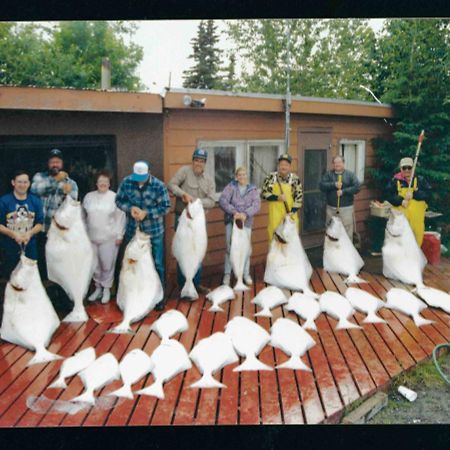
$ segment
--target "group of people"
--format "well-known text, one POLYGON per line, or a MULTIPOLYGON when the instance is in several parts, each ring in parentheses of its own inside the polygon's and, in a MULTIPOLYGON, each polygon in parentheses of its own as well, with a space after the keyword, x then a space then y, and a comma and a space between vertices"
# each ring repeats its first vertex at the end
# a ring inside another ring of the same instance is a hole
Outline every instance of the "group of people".
MULTIPOLYGON (((88 233, 96 254, 96 267, 93 279, 96 287, 87 300, 106 303, 110 300, 117 258, 121 244, 126 246, 133 237, 137 227, 150 236, 153 260, 163 286, 165 286, 164 217, 171 208, 169 191, 176 197, 175 212, 175 230, 184 207, 195 199, 200 199, 205 210, 213 208, 216 203, 214 179, 204 172, 208 155, 205 149, 195 149, 192 156, 192 164, 180 168, 166 185, 151 173, 149 162, 142 160, 135 162, 132 173, 123 179, 116 193, 110 189, 111 174, 103 170, 96 175, 96 190, 86 194, 82 202, 83 212, 88 233)), ((46 236, 54 214, 67 195, 78 199, 78 185, 64 170, 63 154, 59 149, 52 149, 47 162, 47 170, 35 174, 32 180, 24 170, 17 171, 11 179, 12 191, 0 198, 0 229, 4 273, 7 278, 18 263, 22 251, 30 258, 38 260, 42 279, 46 279, 45 254, 46 236)), ((288 153, 279 156, 277 170, 266 175, 260 194, 258 187, 250 183, 247 170, 244 166, 236 168, 234 179, 224 188, 217 203, 224 212, 226 248, 223 284, 229 285, 231 276, 230 254, 233 220, 241 219, 250 240, 254 216, 261 208, 261 197, 268 202, 268 236, 270 241, 276 229, 287 213, 293 216, 299 226, 298 212, 303 202, 303 190, 299 177, 291 171, 292 159, 288 153)), ((417 176, 410 182, 413 163, 411 157, 400 160, 400 172, 396 173, 385 189, 384 196, 396 208, 404 210, 420 246, 422 242, 424 229, 424 215, 430 193, 430 186, 424 178, 417 176)), ((354 230, 354 196, 360 191, 360 184, 355 174, 345 168, 345 158, 338 155, 332 159, 332 169, 324 174, 319 187, 326 197, 326 212, 327 220, 338 212, 351 240, 354 230)), ((208 289, 201 284, 202 268, 201 263, 193 281, 199 293, 207 293, 208 289)), ((252 284, 249 255, 244 268, 244 282, 248 285, 252 284)), ((177 281, 181 287, 185 282, 183 274, 177 266, 177 281)), ((162 311, 166 301, 165 297, 155 308, 162 311)))

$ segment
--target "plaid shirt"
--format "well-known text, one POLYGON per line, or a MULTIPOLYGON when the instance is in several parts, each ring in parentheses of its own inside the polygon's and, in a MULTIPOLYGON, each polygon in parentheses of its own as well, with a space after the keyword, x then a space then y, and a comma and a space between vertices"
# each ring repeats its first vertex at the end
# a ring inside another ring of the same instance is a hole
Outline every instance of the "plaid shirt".
POLYGON ((140 229, 152 237, 156 237, 164 233, 163 217, 167 214, 171 206, 168 192, 166 186, 160 180, 151 175, 149 179, 140 189, 137 182, 133 181, 130 176, 126 176, 121 183, 118 189, 115 200, 117 207, 126 213, 127 221, 125 236, 125 240, 129 241, 135 233, 136 227, 136 222, 131 215, 131 207, 135 206, 147 212, 145 219, 141 222, 140 229))
POLYGON ((30 191, 34 194, 41 198, 43 204, 44 216, 44 232, 47 232, 50 226, 53 217, 56 211, 62 203, 65 197, 63 189, 64 184, 68 183, 72 186, 72 190, 69 195, 76 201, 78 197, 78 187, 75 181, 69 178, 62 181, 58 182, 46 171, 44 172, 39 172, 34 175, 30 191))

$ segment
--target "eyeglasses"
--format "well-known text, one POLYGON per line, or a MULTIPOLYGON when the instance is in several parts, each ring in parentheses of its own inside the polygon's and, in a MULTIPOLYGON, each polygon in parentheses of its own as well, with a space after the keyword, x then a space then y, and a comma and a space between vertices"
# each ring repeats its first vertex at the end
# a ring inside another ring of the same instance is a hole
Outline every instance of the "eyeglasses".
POLYGON ((402 166, 401 169, 404 170, 412 170, 412 166, 402 166))

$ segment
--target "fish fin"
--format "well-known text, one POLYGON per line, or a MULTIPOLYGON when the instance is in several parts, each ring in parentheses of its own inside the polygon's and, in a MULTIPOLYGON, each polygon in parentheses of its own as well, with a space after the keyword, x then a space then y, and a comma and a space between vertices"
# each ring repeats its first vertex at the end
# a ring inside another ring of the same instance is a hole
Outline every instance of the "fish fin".
POLYGON ((203 374, 202 378, 190 385, 190 388, 225 388, 226 386, 213 378, 211 374, 203 374))
POLYGON ((238 280, 236 284, 233 289, 235 291, 248 291, 250 288, 244 284, 242 280, 238 280))
POLYGON ((268 309, 262 309, 262 310, 254 314, 255 317, 272 317, 272 314, 270 310, 268 309))
POLYGON ((160 399, 164 399, 165 397, 163 386, 162 382, 156 381, 151 385, 145 388, 135 392, 138 395, 145 395, 152 396, 156 397, 160 399))
POLYGON ((419 314, 416 315, 412 317, 416 326, 419 327, 424 325, 428 325, 434 323, 434 321, 432 320, 427 319, 423 317, 419 314))
POLYGON ((218 305, 213 305, 212 307, 208 309, 208 311, 213 312, 223 312, 224 310, 218 305))
POLYGON ((70 400, 72 402, 84 402, 93 405, 95 404, 95 400, 94 393, 90 391, 87 391, 82 394, 70 400))
POLYGON ((195 300, 199 298, 197 291, 194 284, 192 280, 186 280, 185 284, 182 289, 180 296, 182 298, 188 298, 192 300, 195 300))
POLYGON ((59 378, 51 384, 48 388, 63 389, 67 388, 67 385, 64 378, 60 377, 62 378, 59 378))
POLYGON ((314 320, 310 319, 309 319, 303 324, 303 328, 305 329, 309 329, 312 330, 317 331, 317 327, 314 320))
POLYGON ((264 370, 267 371, 271 371, 274 369, 271 367, 263 363, 254 356, 249 356, 251 357, 247 357, 245 361, 241 364, 233 369, 233 372, 248 371, 260 371, 264 370))
POLYGON ((342 319, 340 319, 336 327, 336 330, 345 329, 358 329, 362 328, 360 326, 355 324, 344 318, 342 319))
POLYGON ((363 283, 367 283, 367 281, 361 278, 356 275, 349 275, 344 281, 345 284, 354 284, 363 283))
POLYGON ((281 364, 276 366, 276 369, 283 369, 302 370, 310 372, 311 372, 311 369, 297 356, 291 356, 289 360, 284 363, 281 364))
POLYGON ((363 321, 363 323, 386 323, 386 321, 380 317, 374 312, 369 312, 366 317, 363 321))
POLYGON ((128 323, 124 321, 112 329, 106 331, 107 334, 135 334, 135 333, 130 327, 129 323, 128 323))
POLYGON ((83 306, 80 308, 74 308, 71 313, 70 313, 61 321, 66 322, 84 322, 88 321, 89 318, 83 306))
POLYGON ((107 394, 109 396, 123 397, 124 398, 133 399, 133 394, 130 385, 123 385, 122 387, 114 391, 107 394))
POLYGON ((51 362, 56 360, 65 359, 61 356, 50 352, 44 348, 36 351, 35 355, 31 358, 27 364, 27 367, 33 365, 33 364, 46 363, 51 362))

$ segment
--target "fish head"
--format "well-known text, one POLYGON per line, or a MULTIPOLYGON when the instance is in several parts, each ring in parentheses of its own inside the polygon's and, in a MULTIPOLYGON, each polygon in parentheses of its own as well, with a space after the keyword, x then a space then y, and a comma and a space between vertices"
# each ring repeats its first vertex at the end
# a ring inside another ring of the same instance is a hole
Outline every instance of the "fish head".
POLYGON ((197 199, 192 202, 188 203, 185 209, 186 217, 189 219, 194 219, 202 214, 204 214, 204 211, 202 203, 200 199, 197 199))
POLYGON ((386 230, 391 237, 399 237, 403 235, 405 231, 407 224, 407 220, 404 214, 400 211, 395 210, 391 209, 388 220, 386 226, 386 230))
POLYGON ((274 234, 274 238, 280 243, 285 244, 291 241, 297 232, 295 219, 289 214, 287 214, 282 222, 278 226, 275 230, 274 234))
POLYGON ((81 217, 81 206, 80 202, 75 200, 71 197, 68 194, 65 199, 59 208, 58 208, 53 217, 53 221, 58 229, 65 231, 70 229, 71 225, 78 222, 81 217))
POLYGON ((11 274, 9 281, 12 288, 17 291, 23 291, 27 289, 30 285, 37 270, 37 261, 31 259, 26 257, 25 255, 21 255, 20 261, 16 267, 11 274))
POLYGON ((327 237, 333 241, 337 241, 346 233, 341 219, 337 216, 332 216, 328 223, 327 222, 326 231, 326 237, 327 237))
POLYGON ((133 265, 137 263, 142 257, 151 251, 150 235, 149 235, 138 230, 133 238, 128 245, 125 251, 125 259, 129 264, 133 265))

